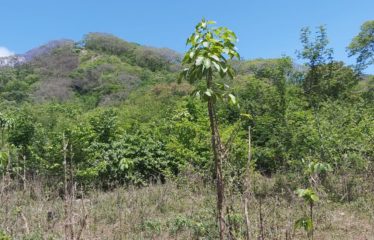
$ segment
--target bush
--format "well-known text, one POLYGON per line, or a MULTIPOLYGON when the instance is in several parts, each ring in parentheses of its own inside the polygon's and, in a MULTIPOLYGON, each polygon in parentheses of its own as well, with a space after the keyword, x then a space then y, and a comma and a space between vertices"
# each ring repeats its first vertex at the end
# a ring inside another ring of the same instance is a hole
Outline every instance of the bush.
POLYGON ((1 230, 0 231, 0 240, 11 240, 10 236, 9 236, 1 230))

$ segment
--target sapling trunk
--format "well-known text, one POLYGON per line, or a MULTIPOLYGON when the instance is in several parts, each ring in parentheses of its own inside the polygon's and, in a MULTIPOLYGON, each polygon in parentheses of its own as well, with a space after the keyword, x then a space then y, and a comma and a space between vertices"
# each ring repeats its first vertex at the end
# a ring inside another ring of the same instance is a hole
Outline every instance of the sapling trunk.
POLYGON ((246 240, 250 240, 250 223, 248 209, 248 198, 245 198, 244 203, 245 218, 246 226, 246 240))
POLYGON ((260 226, 260 239, 263 240, 264 240, 264 232, 263 221, 262 206, 262 199, 260 196, 259 201, 259 210, 260 226))
POLYGON ((250 192, 250 164, 252 155, 251 150, 251 128, 249 125, 248 130, 248 156, 247 169, 245 181, 244 206, 245 217, 246 229, 246 239, 249 240, 250 240, 250 223, 248 209, 248 200, 250 192))
POLYGON ((26 165, 26 156, 27 155, 23 154, 23 189, 25 192, 27 188, 26 177, 27 172, 26 165))
MULTIPOLYGON (((216 185, 217 197, 217 215, 219 227, 219 235, 221 240, 225 239, 225 216, 224 211, 225 207, 224 198, 224 187, 222 167, 223 155, 221 140, 219 134, 217 119, 216 120, 215 106, 212 98, 208 98, 208 107, 209 117, 211 132, 211 143, 212 145, 215 164, 216 185)), ((207 88, 210 89, 212 88, 212 73, 210 72, 207 76, 207 88)))
POLYGON ((310 235, 310 239, 314 240, 313 239, 314 227, 313 212, 313 202, 311 202, 310 205, 310 217, 312 224, 310 235))
MULTIPOLYGON (((226 154, 219 135, 218 126, 215 109, 215 99, 225 97, 218 91, 213 91, 213 76, 214 72, 219 73, 222 78, 226 76, 233 78, 233 70, 226 59, 241 58, 236 50, 235 45, 237 38, 234 32, 226 28, 220 28, 214 29, 209 26, 216 22, 203 19, 200 23, 196 25, 194 33, 187 39, 187 45, 191 46, 182 61, 182 65, 186 66, 180 75, 181 79, 185 79, 192 83, 200 80, 205 79, 207 88, 203 98, 207 101, 211 133, 211 141, 215 165, 215 173, 217 193, 217 216, 219 228, 219 239, 224 240, 226 231, 224 210, 225 208, 225 197, 222 164, 226 154)), ((235 103, 235 97, 229 93, 230 100, 235 103)))
POLYGON ((68 168, 69 174, 69 182, 68 187, 69 195, 69 221, 70 235, 70 239, 73 240, 75 239, 74 234, 75 230, 74 232, 73 215, 73 199, 75 199, 75 187, 73 177, 73 153, 72 144, 70 144, 70 153, 69 170, 68 168))
POLYGON ((70 229, 68 221, 69 219, 69 213, 68 194, 69 196, 68 187, 68 180, 67 161, 67 151, 68 143, 65 138, 65 134, 63 134, 63 156, 64 176, 64 224, 65 240, 69 240, 69 235, 70 237, 69 231, 70 229))

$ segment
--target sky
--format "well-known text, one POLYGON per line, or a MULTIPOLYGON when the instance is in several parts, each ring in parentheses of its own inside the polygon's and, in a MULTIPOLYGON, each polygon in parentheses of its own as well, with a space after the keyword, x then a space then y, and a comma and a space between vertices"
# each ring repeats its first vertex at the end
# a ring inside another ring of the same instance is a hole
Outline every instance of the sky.
MULTIPOLYGON (((368 20, 374 20, 374 0, 187 0, 137 0, 133 1, 121 0, 25 0, 0 0, 0 56, 24 52, 52 40, 63 39, 81 40, 84 34, 91 32, 101 32, 110 33, 129 41, 156 47, 167 47, 182 53, 186 50, 185 41, 201 18, 215 20, 219 26, 226 26, 235 32, 239 39, 238 45, 239 52, 244 59, 265 58, 275 58, 284 55, 292 57, 302 64, 302 60, 297 60, 296 50, 301 48, 299 37, 301 28, 309 26, 314 31, 318 25, 326 25, 330 45, 334 50, 334 56, 336 60, 341 60, 349 64, 354 64, 354 58, 348 58, 346 48, 352 39, 359 32, 361 24, 368 20)), ((374 66, 370 66, 365 73, 374 74, 374 66)))

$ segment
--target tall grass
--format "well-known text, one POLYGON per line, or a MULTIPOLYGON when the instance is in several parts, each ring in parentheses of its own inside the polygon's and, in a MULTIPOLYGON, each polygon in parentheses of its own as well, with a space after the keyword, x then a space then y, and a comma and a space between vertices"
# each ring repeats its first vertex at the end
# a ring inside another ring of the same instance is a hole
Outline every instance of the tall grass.
MULTIPOLYGON (((77 233, 81 226, 82 217, 87 213, 87 221, 82 232, 81 239, 99 240, 112 239, 218 239, 215 208, 216 204, 215 193, 210 184, 206 184, 198 179, 182 177, 173 181, 169 181, 165 184, 154 184, 140 188, 134 186, 120 187, 110 191, 93 190, 87 191, 83 194, 78 191, 73 202, 72 217, 73 227, 77 233)), ((14 239, 65 239, 64 227, 65 223, 63 198, 57 189, 47 189, 39 182, 31 182, 26 192, 12 184, 5 186, 2 180, 0 190, 0 231, 14 239)), ((278 177, 268 178, 257 176, 253 184, 258 184, 266 193, 259 194, 252 191, 248 203, 248 214, 250 225, 250 239, 261 239, 262 234, 264 239, 307 239, 303 231, 294 229, 294 221, 304 214, 305 208, 302 201, 286 190, 287 188, 278 177), (259 214, 261 205, 261 219, 259 214)), ((374 198, 369 194, 358 198, 354 201, 342 203, 331 202, 327 197, 323 197, 315 206, 315 239, 374 239, 374 198)), ((245 239, 246 227, 242 193, 233 191, 229 194, 228 203, 228 216, 226 221, 230 228, 230 235, 232 239, 245 239)))

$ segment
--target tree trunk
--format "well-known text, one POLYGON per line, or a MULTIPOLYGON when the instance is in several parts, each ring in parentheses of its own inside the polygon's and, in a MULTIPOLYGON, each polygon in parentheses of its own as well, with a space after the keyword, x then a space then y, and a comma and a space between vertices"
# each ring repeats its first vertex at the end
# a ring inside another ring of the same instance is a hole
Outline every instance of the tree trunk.
POLYGON ((248 209, 248 200, 250 196, 250 180, 251 168, 250 170, 251 164, 252 153, 251 148, 251 128, 249 125, 248 130, 248 159, 246 172, 245 181, 244 203, 245 220, 246 224, 246 240, 250 240, 250 223, 248 209))
MULTIPOLYGON (((212 98, 208 98, 208 108, 210 124, 211 132, 211 141, 213 150, 215 165, 216 182, 217 200, 217 215, 219 227, 219 235, 221 240, 225 239, 225 228, 224 199, 224 187, 222 167, 223 155, 223 151, 220 137, 218 129, 218 125, 215 112, 215 108, 214 103, 212 98)), ((212 89, 212 75, 208 73, 207 80, 207 88, 212 89)))
POLYGON ((262 240, 266 239, 264 237, 264 231, 263 220, 262 205, 262 199, 260 195, 259 204, 259 210, 260 226, 260 239, 262 240))
POLYGON ((69 221, 70 235, 70 239, 73 240, 75 239, 74 235, 75 231, 74 232, 73 215, 73 199, 75 199, 75 186, 73 176, 73 150, 71 142, 70 144, 70 160, 68 169, 69 173, 69 181, 68 185, 69 199, 69 221))
POLYGON ((245 215, 246 229, 246 240, 250 240, 250 223, 248 209, 248 199, 249 198, 245 197, 244 202, 244 211, 245 215))
POLYGON ((310 234, 310 239, 313 240, 314 238, 314 229, 313 214, 313 203, 311 203, 310 206, 310 217, 312 224, 312 226, 310 234))
POLYGON ((64 226, 65 240, 69 240, 70 235, 71 231, 70 230, 69 215, 69 206, 68 202, 69 198, 68 185, 68 181, 67 162, 67 153, 68 143, 65 138, 65 134, 63 134, 63 144, 62 142, 63 148, 63 156, 64 176, 64 226))
POLYGON ((26 157, 25 152, 22 157, 23 157, 23 190, 26 191, 27 187, 27 176, 26 161, 26 157))

